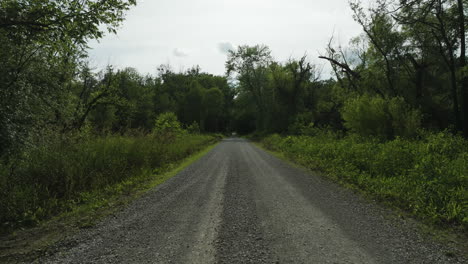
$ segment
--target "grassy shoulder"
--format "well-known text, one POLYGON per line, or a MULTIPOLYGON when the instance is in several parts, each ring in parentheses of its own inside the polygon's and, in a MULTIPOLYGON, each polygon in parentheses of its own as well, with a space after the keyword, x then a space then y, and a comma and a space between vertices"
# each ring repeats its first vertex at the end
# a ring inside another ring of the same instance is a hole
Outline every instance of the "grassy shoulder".
MULTIPOLYGON (((104 217, 114 213, 149 190, 164 182, 206 154, 216 145, 220 138, 219 136, 196 135, 185 135, 180 138, 169 143, 173 152, 183 152, 172 160, 157 167, 153 168, 145 166, 128 175, 127 179, 86 192, 77 193, 74 199, 62 201, 60 207, 63 211, 57 215, 46 220, 38 220, 37 225, 33 227, 18 229, 12 233, 3 235, 0 239, 2 246, 0 250, 0 260, 34 259, 37 255, 42 254, 58 241, 82 228, 87 228, 92 226, 104 217), (192 147, 182 147, 188 145, 192 147)), ((120 140, 129 140, 127 137, 120 140)), ((140 152, 146 152, 140 148, 140 152)))
POLYGON ((285 137, 277 135, 268 136, 259 141, 262 146, 279 154, 283 157, 309 169, 322 171, 333 180, 352 188, 357 189, 377 200, 405 211, 431 225, 460 232, 466 234, 468 227, 468 199, 466 190, 468 171, 468 142, 462 138, 445 133, 429 134, 418 140, 397 139, 384 142, 376 140, 364 139, 353 136, 339 137, 331 133, 322 133, 315 136, 289 136, 285 137))

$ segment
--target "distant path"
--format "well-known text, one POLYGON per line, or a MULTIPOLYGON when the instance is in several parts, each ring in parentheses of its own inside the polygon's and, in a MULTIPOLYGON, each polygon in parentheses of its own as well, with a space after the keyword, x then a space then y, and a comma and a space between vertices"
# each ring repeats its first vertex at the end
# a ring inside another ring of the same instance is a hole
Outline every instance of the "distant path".
POLYGON ((389 212, 326 180, 290 166, 242 139, 226 139, 208 154, 171 179, 148 193, 116 216, 108 218, 94 228, 85 229, 62 244, 58 253, 38 261, 42 263, 463 263, 463 261, 447 257, 440 246, 426 241, 402 220, 392 219, 389 212))

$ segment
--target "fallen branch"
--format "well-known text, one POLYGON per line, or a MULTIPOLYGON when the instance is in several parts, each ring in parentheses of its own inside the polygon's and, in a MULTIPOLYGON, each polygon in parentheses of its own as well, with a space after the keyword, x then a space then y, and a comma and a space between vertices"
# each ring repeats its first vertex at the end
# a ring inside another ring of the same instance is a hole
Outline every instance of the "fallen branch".
POLYGON ((352 75, 354 78, 359 79, 361 78, 360 74, 354 71, 346 64, 341 63, 336 60, 335 59, 323 56, 319 56, 320 59, 324 59, 327 60, 332 63, 338 66, 348 73, 352 75))

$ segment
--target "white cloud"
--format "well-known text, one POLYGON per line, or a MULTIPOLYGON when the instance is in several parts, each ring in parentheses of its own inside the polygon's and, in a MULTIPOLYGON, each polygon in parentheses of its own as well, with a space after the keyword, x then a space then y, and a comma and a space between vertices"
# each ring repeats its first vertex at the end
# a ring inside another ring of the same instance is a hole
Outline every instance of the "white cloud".
POLYGON ((186 51, 185 51, 177 48, 173 50, 173 55, 176 57, 188 57, 189 55, 190 54, 186 51))
POLYGON ((156 67, 169 61, 175 69, 191 67, 198 64, 205 71, 215 74, 225 74, 226 51, 230 49, 233 43, 240 45, 264 44, 269 46, 277 60, 284 61, 291 57, 300 57, 306 52, 314 63, 327 64, 317 59, 318 53, 323 53, 332 33, 335 32, 335 40, 345 46, 351 37, 356 36, 362 32, 360 26, 353 21, 350 9, 346 0, 236 0, 159 0, 157 1, 138 1, 138 5, 130 10, 117 35, 110 35, 98 42, 90 43, 90 55, 97 64, 118 63, 120 67, 135 67, 142 73, 154 73, 156 67), (230 40, 224 42, 220 43, 220 40, 230 40))
POLYGON ((218 43, 218 50, 223 54, 227 54, 230 52, 228 51, 234 50, 234 46, 229 42, 220 42, 222 43, 218 43))

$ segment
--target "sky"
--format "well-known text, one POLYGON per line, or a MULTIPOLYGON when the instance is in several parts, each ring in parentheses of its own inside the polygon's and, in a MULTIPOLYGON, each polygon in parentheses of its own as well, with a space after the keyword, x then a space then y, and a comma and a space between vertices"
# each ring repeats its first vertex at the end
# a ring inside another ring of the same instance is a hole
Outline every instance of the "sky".
POLYGON ((176 71, 184 71, 198 64, 204 72, 220 75, 225 73, 225 62, 227 58, 227 51, 241 45, 265 44, 271 48, 273 57, 278 61, 285 61, 289 58, 298 58, 307 54, 312 62, 324 68, 322 74, 329 75, 328 63, 317 58, 320 54, 324 54, 325 48, 332 34, 337 44, 346 45, 352 37, 359 35, 362 31, 360 27, 353 19, 347 0, 139 0, 137 6, 128 11, 126 18, 116 35, 109 34, 99 41, 92 41, 89 45, 90 64, 93 68, 101 69, 108 65, 112 65, 118 68, 133 67, 143 74, 156 74, 156 68, 162 64, 168 64, 176 71))

